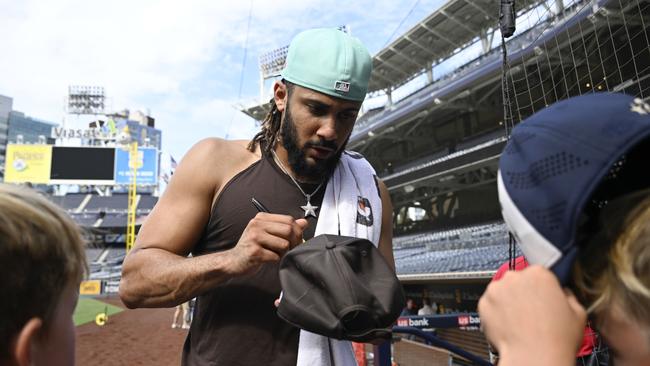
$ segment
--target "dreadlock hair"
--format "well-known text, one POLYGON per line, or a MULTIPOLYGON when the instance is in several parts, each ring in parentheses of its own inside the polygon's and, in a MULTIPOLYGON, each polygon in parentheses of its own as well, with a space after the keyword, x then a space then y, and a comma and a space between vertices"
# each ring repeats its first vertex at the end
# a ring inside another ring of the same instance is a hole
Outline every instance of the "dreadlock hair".
MULTIPOLYGON (((249 143, 247 147, 249 151, 254 152, 258 144, 258 142, 263 149, 263 154, 270 154, 274 147, 280 133, 281 119, 281 114, 278 109, 273 97, 270 101, 271 108, 261 124, 261 129, 253 138, 249 143)), ((291 82, 282 79, 282 83, 286 86, 287 92, 287 98, 289 98, 294 86, 291 82)))

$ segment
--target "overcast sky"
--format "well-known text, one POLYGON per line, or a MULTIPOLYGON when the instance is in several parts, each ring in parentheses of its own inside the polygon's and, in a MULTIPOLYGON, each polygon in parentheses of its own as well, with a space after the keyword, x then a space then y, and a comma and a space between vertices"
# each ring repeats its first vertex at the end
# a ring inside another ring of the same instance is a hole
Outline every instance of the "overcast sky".
MULTIPOLYGON (((296 33, 309 28, 349 25, 353 35, 361 39, 373 56, 389 41, 400 35, 438 8, 445 0, 368 0, 346 1, 318 0, 253 0, 242 95, 238 99, 248 20, 252 1, 184 0, 116 0, 108 1, 78 0, 0 0, 0 94, 13 97, 15 109, 34 117, 58 123, 64 119, 64 99, 69 85, 93 85, 105 87, 111 109, 149 110, 163 134, 163 152, 172 154, 177 160, 196 142, 205 137, 250 138, 258 128, 253 121, 233 107, 241 102, 251 102, 259 99, 258 57, 262 53, 286 45, 296 33)), ((82 127, 89 117, 67 117, 68 125, 82 127)))

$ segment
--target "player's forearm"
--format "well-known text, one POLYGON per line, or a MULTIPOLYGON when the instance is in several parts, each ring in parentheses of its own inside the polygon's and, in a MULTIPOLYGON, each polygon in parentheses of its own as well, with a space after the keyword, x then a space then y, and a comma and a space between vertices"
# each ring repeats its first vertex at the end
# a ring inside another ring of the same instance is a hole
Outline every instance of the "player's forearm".
POLYGON ((119 291, 120 297, 126 306, 130 308, 151 307, 169 307, 177 305, 217 286, 232 277, 228 269, 228 257, 226 253, 217 253, 191 258, 187 258, 154 248, 146 248, 130 253, 124 263, 122 278, 119 291))

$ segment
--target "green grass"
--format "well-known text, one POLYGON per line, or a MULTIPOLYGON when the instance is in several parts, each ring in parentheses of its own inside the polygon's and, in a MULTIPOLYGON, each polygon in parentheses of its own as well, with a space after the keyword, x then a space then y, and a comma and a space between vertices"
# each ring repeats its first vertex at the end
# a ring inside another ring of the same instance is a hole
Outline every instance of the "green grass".
POLYGON ((80 297, 77 306, 73 315, 74 324, 77 326, 90 322, 94 322, 97 314, 107 311, 109 316, 109 322, 110 320, 110 316, 118 313, 124 310, 124 309, 90 298, 84 297, 80 297))

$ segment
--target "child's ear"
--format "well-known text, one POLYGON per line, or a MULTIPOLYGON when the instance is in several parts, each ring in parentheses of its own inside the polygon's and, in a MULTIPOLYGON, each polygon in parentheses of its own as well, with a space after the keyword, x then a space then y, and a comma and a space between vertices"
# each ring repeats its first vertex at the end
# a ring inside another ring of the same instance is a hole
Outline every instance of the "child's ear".
POLYGON ((12 344, 12 348, 10 352, 17 366, 28 366, 33 363, 34 355, 38 335, 42 328, 42 319, 34 317, 28 320, 16 336, 15 340, 12 344))

